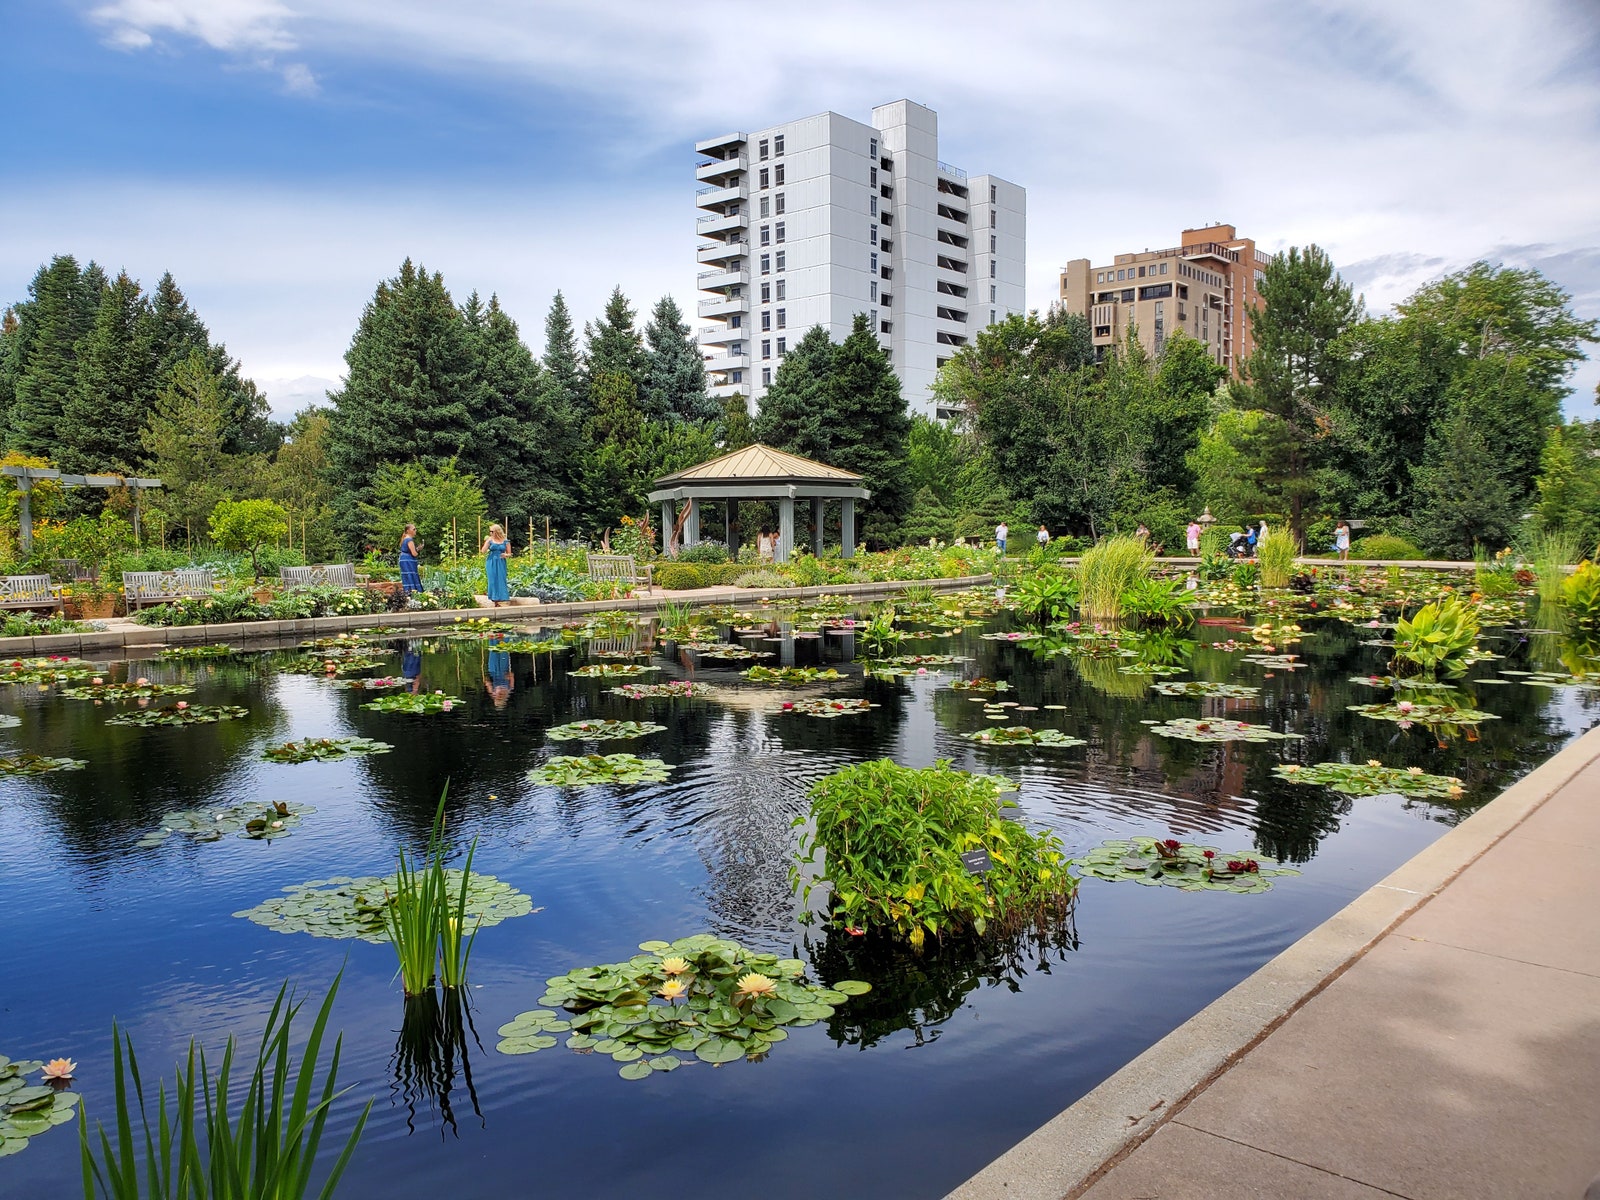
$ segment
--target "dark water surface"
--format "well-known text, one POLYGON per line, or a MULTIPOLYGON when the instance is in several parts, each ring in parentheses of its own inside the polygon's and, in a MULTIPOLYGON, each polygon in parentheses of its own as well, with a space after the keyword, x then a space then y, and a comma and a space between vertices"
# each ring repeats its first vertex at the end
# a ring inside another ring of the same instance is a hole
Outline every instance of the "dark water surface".
MULTIPOLYGON (((1327 621, 1299 649, 1311 669, 1276 673, 1224 651, 1199 649, 1190 676, 1263 686, 1260 703, 1228 702, 1228 713, 1306 735, 1304 741, 1210 746, 1151 737, 1141 720, 1220 713, 1219 701, 1162 698, 1111 662, 1048 657, 968 631, 903 651, 969 654, 975 661, 920 678, 865 680, 837 635, 782 642, 786 662, 838 661, 848 677, 823 693, 874 699, 871 713, 826 721, 778 710, 785 692, 746 685, 726 701, 626 699, 607 693, 615 681, 570 676, 583 652, 513 657, 515 686, 502 708, 491 701, 482 646, 432 641, 423 657, 424 685, 464 697, 465 711, 420 718, 361 711, 370 695, 272 671, 278 652, 202 664, 137 663, 132 674, 200 682, 191 702, 247 705, 248 720, 178 729, 106 727, 113 711, 22 685, 0 689, 0 710, 24 718, 0 746, 88 759, 83 771, 0 781, 0 1055, 75 1058, 90 1115, 109 1121, 111 1019, 133 1036, 149 1083, 196 1037, 215 1048, 231 1031, 252 1042, 285 978, 317 994, 345 967, 335 1019, 346 1044, 331 1144, 369 1097, 377 1100, 341 1197, 614 1197, 707 1188, 777 1199, 807 1196, 937 1197, 1042 1123, 1596 721, 1589 694, 1507 681, 1465 686, 1477 706, 1500 715, 1469 742, 1359 717, 1344 706, 1383 698, 1347 677, 1384 669, 1382 650, 1360 644, 1371 632, 1327 621), (800 924, 786 877, 808 784, 843 764, 883 756, 920 766, 939 758, 1018 779, 1023 819, 1059 833, 1070 855, 1114 836, 1165 835, 1289 859, 1304 870, 1257 897, 1085 881, 1071 927, 1038 941, 932 948, 919 956, 800 924), (518 1058, 495 1053, 496 1027, 537 1004, 546 978, 703 930, 812 962, 813 977, 865 979, 876 989, 775 1047, 768 1060, 623 1081, 611 1059, 557 1048, 518 1058), (447 779, 453 833, 479 837, 476 866, 526 891, 540 911, 484 931, 473 955, 465 1063, 401 1028, 403 1005, 389 947, 280 934, 230 915, 302 881, 391 871, 395 845, 421 842, 447 779), (543 730, 587 715, 659 720, 666 732, 600 748, 660 757, 676 768, 667 784, 568 791, 531 784, 525 773, 551 753, 582 753, 582 743, 547 744, 543 730), (1375 758, 1464 778, 1468 794, 1457 804, 1350 798, 1274 778, 1273 763, 1375 758), (256 799, 297 800, 317 807, 292 837, 133 847, 168 811, 256 799), (980 749, 957 735, 986 726, 981 705, 944 685, 957 673, 1010 680, 1029 724, 1061 728, 1090 742, 1069 750, 980 749), (338 763, 283 765, 259 761, 262 746, 293 738, 353 735, 393 742, 393 753, 338 763)), ((0 1196, 60 1196, 79 1191, 76 1132, 63 1126, 0 1162, 0 1196)), ((1506 659, 1477 665, 1474 679, 1528 666, 1528 646, 1513 635, 1484 643, 1506 659)), ((701 664, 695 678, 738 685, 737 666, 701 664)), ((684 674, 679 661, 658 655, 656 681, 684 674)))

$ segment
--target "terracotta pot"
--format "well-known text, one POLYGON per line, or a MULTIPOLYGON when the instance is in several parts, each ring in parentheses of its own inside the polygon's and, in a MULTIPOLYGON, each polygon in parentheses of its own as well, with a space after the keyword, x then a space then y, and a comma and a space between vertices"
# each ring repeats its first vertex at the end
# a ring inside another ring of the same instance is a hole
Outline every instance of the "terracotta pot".
POLYGON ((397 581, 374 581, 366 584, 368 589, 379 593, 387 597, 395 595, 400 590, 401 584, 397 581))
POLYGON ((263 605, 269 604, 276 596, 275 590, 269 587, 259 587, 254 590, 253 595, 257 603, 263 605))

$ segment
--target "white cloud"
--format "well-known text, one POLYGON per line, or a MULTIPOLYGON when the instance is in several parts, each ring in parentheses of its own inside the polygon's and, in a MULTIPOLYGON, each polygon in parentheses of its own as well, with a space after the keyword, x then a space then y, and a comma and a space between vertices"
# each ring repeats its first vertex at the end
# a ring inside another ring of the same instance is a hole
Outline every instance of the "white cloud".
POLYGON ((291 94, 309 96, 316 95, 320 90, 318 82, 309 67, 303 63, 291 63, 282 68, 285 90, 291 94))
POLYGON ((114 0, 90 10, 90 19, 108 29, 113 44, 136 49, 150 45, 157 36, 166 35, 194 39, 215 50, 226 52, 277 52, 293 49, 297 43, 288 28, 295 15, 289 7, 277 0, 114 0))

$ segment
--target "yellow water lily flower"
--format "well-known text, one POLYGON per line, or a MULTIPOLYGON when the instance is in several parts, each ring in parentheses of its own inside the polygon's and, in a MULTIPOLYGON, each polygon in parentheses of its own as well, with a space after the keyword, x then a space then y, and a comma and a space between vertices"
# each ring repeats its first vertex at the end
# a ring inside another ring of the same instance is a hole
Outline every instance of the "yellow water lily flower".
POLYGON ((681 957, 674 956, 663 959, 662 964, 663 971, 669 975, 679 975, 689 972, 690 966, 688 962, 681 957))
POLYGON ((670 1001, 675 1001, 685 996, 688 991, 688 983, 675 978, 666 981, 658 991, 659 995, 670 1001))
POLYGON ((1368 766, 1376 768, 1381 768, 1383 765, 1380 760, 1374 759, 1370 759, 1366 762, 1368 766))
POLYGON ((1301 766, 1297 764, 1290 764, 1285 767, 1285 771, 1290 774, 1297 773, 1301 770, 1301 766))
POLYGON ((1407 769, 1407 773, 1412 776, 1419 776, 1424 773, 1421 767, 1413 766, 1408 768, 1407 769))
POLYGON ((753 997, 775 994, 776 988, 776 981, 762 974, 752 972, 741 977, 738 982, 738 990, 736 995, 745 995, 753 997))

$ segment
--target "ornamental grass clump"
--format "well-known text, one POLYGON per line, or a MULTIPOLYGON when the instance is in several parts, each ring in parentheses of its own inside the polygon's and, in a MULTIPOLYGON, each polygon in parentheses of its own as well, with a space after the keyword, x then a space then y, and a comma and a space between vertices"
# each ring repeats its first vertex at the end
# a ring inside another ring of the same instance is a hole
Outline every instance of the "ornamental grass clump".
POLYGON ((815 831, 801 836, 797 863, 791 870, 791 881, 808 900, 813 882, 801 883, 800 868, 822 863, 816 880, 831 885, 831 918, 848 927, 886 927, 920 947, 929 933, 984 931, 992 924, 1008 929, 1044 919, 1069 904, 1077 885, 1056 836, 1032 832, 1001 814, 1014 804, 999 797, 1015 786, 1001 778, 955 770, 944 760, 924 769, 906 768, 886 759, 853 765, 823 778, 811 787, 809 816, 796 821, 796 828, 810 823, 815 831), (988 870, 975 875, 961 858, 965 852, 987 851, 988 870))
POLYGON ((1131 535, 1119 534, 1104 539, 1084 553, 1078 570, 1080 616, 1086 621, 1112 621, 1122 616, 1122 597, 1135 582, 1149 576, 1154 564, 1153 552, 1144 540, 1131 535))
POLYGON ((1285 528, 1271 528, 1256 548, 1256 556, 1260 571, 1261 586, 1271 589, 1287 587, 1294 572, 1295 561, 1300 553, 1300 545, 1291 532, 1285 528))
POLYGON ((1570 567, 1579 561, 1581 546, 1576 534, 1565 530, 1543 530, 1530 535, 1524 553, 1531 566, 1537 581, 1537 592, 1542 603, 1559 603, 1563 597, 1563 587, 1570 567))

